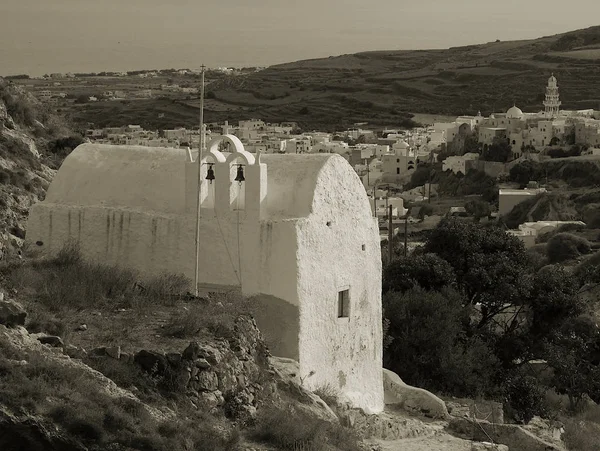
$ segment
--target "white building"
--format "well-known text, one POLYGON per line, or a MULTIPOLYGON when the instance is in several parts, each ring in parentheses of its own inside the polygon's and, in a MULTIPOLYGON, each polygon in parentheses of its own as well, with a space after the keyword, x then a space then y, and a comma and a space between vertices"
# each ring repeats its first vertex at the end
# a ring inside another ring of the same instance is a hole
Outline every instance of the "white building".
POLYGON ((518 204, 546 191, 544 188, 539 188, 535 189, 499 189, 499 204, 498 213, 501 215, 506 215, 518 204))
POLYGON ((444 171, 451 170, 455 174, 462 173, 463 175, 467 173, 466 166, 466 162, 479 159, 479 154, 475 153, 467 153, 461 156, 450 156, 445 159, 442 164, 442 170, 444 171))
MULTIPOLYGON (((253 155, 245 151, 241 142, 233 134, 210 141, 201 168, 200 262, 199 289, 206 291, 240 290, 244 295, 253 296, 255 315, 273 354, 299 360, 299 376, 310 390, 329 383, 354 405, 372 412, 383 410, 381 291, 381 263, 378 227, 365 191, 352 167, 338 155, 253 155), (216 150, 224 140, 234 153, 224 154, 216 150), (206 180, 210 168, 215 180, 206 180)), ((198 173, 197 155, 188 150, 83 144, 69 155, 54 178, 45 200, 31 207, 26 240, 47 254, 54 254, 69 240, 77 240, 86 259, 134 268, 146 274, 181 273, 194 279, 195 234, 198 173)))

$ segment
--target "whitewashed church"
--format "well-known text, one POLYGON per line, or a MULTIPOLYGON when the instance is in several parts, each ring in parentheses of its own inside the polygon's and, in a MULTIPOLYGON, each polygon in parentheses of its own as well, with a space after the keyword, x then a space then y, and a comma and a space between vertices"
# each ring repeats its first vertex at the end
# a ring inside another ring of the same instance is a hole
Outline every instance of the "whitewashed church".
POLYGON ((69 238, 77 240, 85 257, 102 263, 123 265, 148 273, 182 273, 194 281, 198 179, 201 183, 199 287, 205 291, 238 290, 257 299, 257 322, 267 340, 273 355, 299 360, 301 377, 310 390, 328 383, 335 386, 356 406, 372 412, 382 411, 384 403, 382 372, 381 267, 379 233, 367 196, 358 176, 344 158, 333 154, 297 155, 252 155, 234 135, 226 135, 209 142, 198 177, 197 153, 178 149, 82 144, 69 155, 55 177, 44 200, 31 208, 26 240, 49 254, 56 253, 69 238), (231 152, 223 153, 218 150, 225 142, 231 152))

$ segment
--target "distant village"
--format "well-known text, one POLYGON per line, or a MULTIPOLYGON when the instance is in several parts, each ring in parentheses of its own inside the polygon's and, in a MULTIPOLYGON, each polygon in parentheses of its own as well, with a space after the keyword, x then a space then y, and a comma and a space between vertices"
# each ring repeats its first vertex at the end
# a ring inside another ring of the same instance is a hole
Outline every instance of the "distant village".
MULTIPOLYGON (((437 185, 431 183, 408 190, 402 189, 421 162, 439 162, 443 153, 442 170, 464 175, 471 169, 476 169, 496 178, 524 159, 538 160, 550 157, 544 154, 550 148, 577 145, 582 147, 581 158, 600 158, 600 112, 589 110, 570 111, 560 109, 557 79, 553 76, 548 80, 544 110, 532 113, 524 112, 515 105, 503 113, 494 113, 487 117, 478 114, 474 116, 460 116, 451 122, 439 122, 410 130, 388 128, 378 132, 365 127, 369 124, 358 124, 342 132, 330 133, 318 131, 300 132, 295 122, 267 123, 259 119, 242 120, 236 126, 227 122, 205 124, 206 143, 214 136, 231 134, 239 138, 248 152, 266 154, 276 153, 287 154, 334 153, 347 159, 361 179, 368 194, 373 200, 374 214, 381 219, 388 218, 390 209, 395 222, 407 215, 406 202, 423 202, 436 193, 437 185), (465 144, 470 136, 484 152, 498 142, 508 143, 510 151, 506 161, 490 161, 477 152, 470 152, 465 144)), ((155 131, 145 130, 138 124, 87 130, 84 136, 91 142, 119 145, 182 148, 197 148, 200 140, 199 128, 180 128, 155 131)), ((530 188, 522 190, 500 189, 498 215, 506 214, 518 203, 544 190, 533 184, 530 188)), ((537 226, 525 224, 515 234, 527 241, 535 240, 537 226)), ((464 214, 464 207, 451 208, 450 214, 464 214)), ((383 229, 382 240, 388 237, 383 229)))

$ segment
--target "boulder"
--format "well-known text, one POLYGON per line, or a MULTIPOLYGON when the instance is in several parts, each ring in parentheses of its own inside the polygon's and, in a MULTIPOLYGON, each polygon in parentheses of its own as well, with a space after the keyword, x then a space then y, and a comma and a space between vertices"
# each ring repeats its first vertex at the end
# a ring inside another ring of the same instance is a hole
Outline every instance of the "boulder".
POLYGON ((0 301, 0 323, 8 327, 24 326, 27 314, 21 305, 13 301, 8 300, 0 301))
POLYGON ((53 336, 48 335, 44 336, 41 336, 36 339, 42 344, 46 344, 53 347, 64 347, 64 345, 63 341, 60 337, 56 336, 53 336))
POLYGON ((87 352, 82 348, 69 344, 64 347, 64 353, 70 357, 70 358, 83 359, 87 356, 87 352))
POLYGON ((114 359, 120 359, 121 355, 121 350, 120 346, 109 346, 111 347, 106 347, 105 350, 106 355, 114 359))
POLYGON ((198 379, 197 383, 199 391, 213 391, 218 390, 219 386, 217 374, 211 371, 203 371, 198 374, 198 379))
POLYGON ((220 363, 223 357, 221 352, 217 348, 195 342, 193 342, 182 352, 182 358, 186 360, 196 360, 200 358, 205 359, 208 363, 212 365, 216 365, 220 363))
POLYGON ((387 369, 383 369, 383 374, 385 401, 386 404, 396 405, 407 410, 421 413, 428 417, 445 419, 450 417, 444 401, 426 390, 405 384, 397 374, 387 369))

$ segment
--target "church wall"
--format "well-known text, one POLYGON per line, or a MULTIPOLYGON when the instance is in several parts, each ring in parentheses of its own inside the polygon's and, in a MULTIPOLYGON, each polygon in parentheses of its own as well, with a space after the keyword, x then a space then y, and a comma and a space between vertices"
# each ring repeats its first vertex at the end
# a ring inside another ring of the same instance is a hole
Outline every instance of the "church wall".
POLYGON ((356 406, 375 412, 383 409, 381 295, 381 261, 378 228, 370 210, 369 202, 356 174, 348 167, 330 162, 320 171, 313 212, 309 217, 297 223, 299 275, 298 283, 301 306, 300 353, 300 374, 309 388, 314 389, 325 384, 332 384, 356 406), (349 290, 350 306, 348 317, 338 317, 338 291, 349 290))
MULTIPOLYGON (((77 207, 43 202, 35 205, 31 209, 26 240, 31 243, 44 242, 39 248, 49 254, 54 254, 70 239, 78 241, 83 255, 87 259, 103 263, 127 266, 147 274, 180 273, 194 281, 195 231, 195 216, 162 215, 152 212, 142 212, 134 210, 96 207, 77 207)), ((249 294, 257 293, 258 255, 257 249, 259 226, 240 222, 239 254, 238 254, 237 221, 222 217, 218 221, 215 216, 203 212, 200 237, 200 284, 240 287, 240 280, 245 281, 243 291, 249 294), (239 270, 241 256, 241 278, 239 270)))

